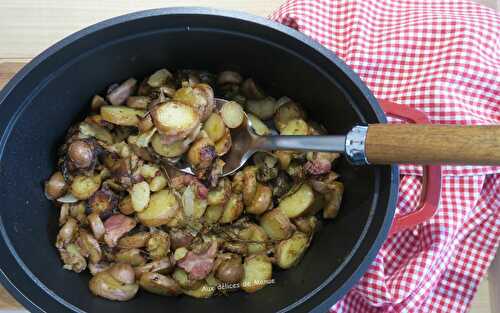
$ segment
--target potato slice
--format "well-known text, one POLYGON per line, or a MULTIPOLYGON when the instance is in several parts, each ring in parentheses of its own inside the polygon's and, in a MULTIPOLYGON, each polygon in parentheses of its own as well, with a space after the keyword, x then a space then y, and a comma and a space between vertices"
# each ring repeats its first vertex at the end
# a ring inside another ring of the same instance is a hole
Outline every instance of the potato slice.
POLYGON ((226 127, 222 118, 219 113, 212 113, 204 124, 203 129, 207 134, 210 139, 214 142, 218 141, 219 140, 224 136, 226 129, 226 127))
POLYGON ((305 214, 314 202, 315 196, 312 187, 308 184, 304 182, 296 192, 282 199, 277 207, 289 218, 294 218, 305 214))
POLYGON ((227 127, 232 128, 236 128, 240 126, 243 122, 245 115, 243 109, 240 104, 234 101, 229 101, 225 103, 224 103, 221 109, 221 115, 224 122, 227 127))
POLYGON ((287 216, 280 210, 281 209, 276 208, 268 212, 263 215, 260 221, 260 225, 264 230, 269 237, 274 240, 281 240, 289 238, 293 234, 294 228, 287 216))
POLYGON ((271 282, 272 274, 272 265, 269 259, 266 255, 253 255, 246 258, 243 265, 244 269, 244 276, 241 282, 241 287, 244 291, 248 293, 252 293, 257 291, 263 288, 271 282))
POLYGON ((248 117, 251 123, 253 130, 254 128, 255 133, 261 136, 271 135, 271 131, 264 122, 262 122, 259 118, 252 114, 248 113, 247 112, 247 117, 248 117))
POLYGON ((294 119, 289 121, 286 125, 281 131, 281 135, 295 135, 293 136, 302 135, 309 135, 309 127, 305 121, 301 119, 294 119))
POLYGON ((340 182, 336 181, 332 182, 330 187, 334 187, 329 192, 325 194, 326 205, 323 210, 323 218, 328 219, 334 218, 337 216, 341 203, 344 190, 344 185, 340 182))
POLYGON ((228 128, 225 128, 225 133, 223 137, 215 143, 215 149, 217 156, 222 156, 226 154, 230 149, 232 144, 232 140, 230 132, 228 128))
POLYGON ((174 296, 182 293, 182 289, 176 280, 164 275, 156 273, 149 273, 149 272, 141 275, 139 282, 140 287, 144 289, 149 292, 160 295, 169 296, 174 296))
POLYGON ((224 211, 221 218, 220 217, 219 223, 225 224, 226 223, 230 223, 240 217, 240 216, 243 212, 243 203, 242 198, 240 194, 233 194, 229 199, 226 204, 224 208, 224 211))
POLYGON ((304 112, 297 103, 293 102, 288 102, 288 103, 281 105, 274 116, 274 122, 276 127, 280 132, 283 130, 290 120, 297 119, 305 119, 306 116, 304 112))
POLYGON ((133 185, 132 189, 130 193, 132 205, 134 209, 136 212, 140 212, 144 210, 147 206, 150 199, 150 190, 149 185, 147 182, 143 181, 133 185))
POLYGON ((144 226, 155 227, 160 226, 166 224, 175 217, 179 208, 179 204, 173 192, 169 190, 161 190, 151 195, 149 203, 147 207, 144 211, 138 213, 137 216, 142 224, 146 225, 144 226))
POLYGON ((185 144, 183 140, 179 140, 167 145, 162 143, 161 137, 159 134, 155 134, 151 140, 151 145, 154 151, 160 155, 169 158, 177 157, 181 155, 188 150, 189 146, 185 144))
POLYGON ((100 110, 100 114, 104 120, 116 125, 125 126, 137 126, 139 122, 139 118, 143 116, 145 113, 144 111, 131 108, 123 106, 103 106, 100 110))
POLYGON ((298 230, 304 233, 309 235, 312 234, 317 231, 320 225, 320 221, 313 215, 311 216, 299 217, 293 220, 293 222, 296 226, 298 230))
POLYGON ((256 190, 255 194, 249 206, 245 207, 246 212, 249 213, 258 215, 263 213, 269 209, 272 204, 272 189, 267 186, 262 184, 258 184, 256 190))
MULTIPOLYGON (((269 239, 266 233, 263 228, 255 224, 251 224, 242 230, 238 234, 239 238, 243 240, 256 241, 266 241, 269 239)), ((264 253, 266 249, 266 243, 247 243, 247 249, 249 254, 255 254, 264 253)))
POLYGON ((90 177, 88 176, 78 176, 74 178, 72 183, 70 187, 70 191, 72 195, 81 200, 85 200, 90 198, 100 187, 101 183, 101 179, 99 175, 90 177))
POLYGON ((192 132, 200 124, 200 117, 195 108, 177 101, 169 101, 165 103, 157 106, 152 110, 151 115, 155 126, 160 132, 168 136, 179 136, 180 138, 184 138, 192 132))
POLYGON ((290 268, 297 264, 309 245, 310 240, 306 234, 299 232, 295 232, 290 239, 284 240, 277 244, 275 256, 277 265, 284 269, 290 268))
POLYGON ((265 120, 270 119, 274 114, 276 110, 276 102, 274 98, 270 97, 265 98, 260 100, 248 100, 246 103, 246 110, 250 112, 259 118, 265 120))
POLYGON ((257 189, 257 181, 256 177, 257 171, 257 167, 255 166, 248 166, 243 169, 243 199, 244 203, 246 206, 250 206, 255 196, 257 189))

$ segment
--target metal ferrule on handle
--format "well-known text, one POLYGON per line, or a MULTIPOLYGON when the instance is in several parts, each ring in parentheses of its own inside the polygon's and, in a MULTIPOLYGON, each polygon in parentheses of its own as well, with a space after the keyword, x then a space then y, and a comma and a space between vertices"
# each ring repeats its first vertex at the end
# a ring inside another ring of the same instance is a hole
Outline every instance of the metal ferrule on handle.
POLYGON ((352 164, 357 165, 364 165, 369 164, 366 155, 365 149, 366 143, 366 139, 368 128, 367 126, 355 126, 347 135, 345 139, 345 152, 348 159, 352 164))

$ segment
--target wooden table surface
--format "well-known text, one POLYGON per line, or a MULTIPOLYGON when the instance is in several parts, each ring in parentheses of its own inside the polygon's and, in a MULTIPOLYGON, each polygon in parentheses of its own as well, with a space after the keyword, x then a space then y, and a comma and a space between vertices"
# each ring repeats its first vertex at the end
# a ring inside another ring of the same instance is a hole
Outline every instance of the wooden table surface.
MULTIPOLYGON (((0 88, 21 68, 23 64, 57 41, 74 32, 93 23, 122 14, 145 9, 174 6, 203 6, 243 11, 267 17, 283 0, 186 0, 182 1, 166 0, 144 0, 140 1, 128 0, 89 0, 83 1, 61 0, 0 0, 0 88)), ((487 278, 481 284, 472 306, 471 313, 491 313, 487 278)), ((21 306, 0 286, 0 313, 16 310, 23 310, 21 306)), ((500 0, 478 0, 481 2, 492 7, 500 8, 500 0)), ((498 269, 495 273, 499 273, 498 269)))

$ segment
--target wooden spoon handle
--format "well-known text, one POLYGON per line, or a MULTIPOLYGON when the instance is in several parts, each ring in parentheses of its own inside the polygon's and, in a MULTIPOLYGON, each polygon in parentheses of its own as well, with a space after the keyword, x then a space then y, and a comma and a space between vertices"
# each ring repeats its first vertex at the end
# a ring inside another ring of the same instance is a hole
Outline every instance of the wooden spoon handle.
POLYGON ((460 126, 450 125, 374 124, 368 127, 365 150, 368 162, 374 164, 408 163, 417 164, 457 164, 480 165, 500 165, 500 126, 460 126))

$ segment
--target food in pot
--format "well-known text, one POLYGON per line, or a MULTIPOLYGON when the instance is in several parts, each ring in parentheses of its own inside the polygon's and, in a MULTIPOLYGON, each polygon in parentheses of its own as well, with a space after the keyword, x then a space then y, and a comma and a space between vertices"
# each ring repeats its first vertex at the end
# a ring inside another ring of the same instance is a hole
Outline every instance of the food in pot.
POLYGON ((338 154, 330 153, 279 151, 255 154, 242 170, 229 177, 221 177, 224 165, 224 156, 232 147, 231 130, 241 126, 247 116, 258 135, 270 135, 274 129, 283 135, 311 135, 325 133, 322 126, 309 120, 299 104, 286 97, 276 99, 268 95, 252 78, 244 78, 235 71, 223 71, 217 76, 202 71, 182 70, 174 74, 166 69, 159 69, 140 83, 132 78, 109 88, 105 95, 95 95, 90 104, 90 114, 81 122, 69 129, 65 141, 59 150, 57 169, 45 183, 45 194, 60 210, 59 223, 61 227, 55 242, 65 269, 79 273, 87 269, 93 275, 88 287, 93 294, 110 300, 125 301, 134 298, 140 290, 163 296, 187 295, 198 298, 206 298, 239 290, 253 294, 272 282, 273 268, 288 269, 298 264, 310 245, 322 219, 335 218, 339 211, 344 187, 332 169, 338 154), (181 160, 187 162, 196 170, 195 175, 187 175, 176 170, 172 164, 181 160), (214 95, 230 100, 220 107, 215 106, 214 95))

